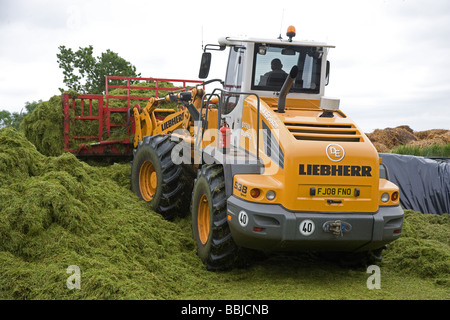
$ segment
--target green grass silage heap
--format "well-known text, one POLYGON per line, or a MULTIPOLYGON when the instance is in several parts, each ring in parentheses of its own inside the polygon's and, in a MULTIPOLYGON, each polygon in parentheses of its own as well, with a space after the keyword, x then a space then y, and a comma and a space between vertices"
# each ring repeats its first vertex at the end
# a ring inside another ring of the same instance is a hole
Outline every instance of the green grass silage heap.
POLYGON ((63 112, 61 96, 56 95, 47 101, 40 103, 31 114, 26 115, 20 126, 27 139, 32 142, 41 153, 50 156, 54 156, 61 155, 64 151, 63 128, 64 115, 63 112))
POLYGON ((450 287, 450 214, 444 214, 440 215, 432 214, 424 214, 410 210, 405 210, 405 219, 401 237, 392 243, 385 252, 383 261, 383 265, 406 274, 426 278, 434 279, 436 283, 445 285, 450 287))
POLYGON ((180 230, 178 225, 164 220, 133 194, 123 178, 129 171, 129 165, 117 165, 106 167, 92 167, 78 160, 69 152, 57 157, 44 157, 22 134, 12 129, 0 129, 0 299, 162 299, 173 298, 184 285, 184 281, 191 281, 195 276, 192 267, 201 270, 190 235, 180 230), (67 288, 66 281, 70 275, 65 272, 70 265, 78 265, 81 271, 81 290, 67 288))
MULTIPOLYGON (((366 270, 347 270, 323 261, 268 260, 256 261, 245 269, 237 268, 225 274, 207 272, 196 255, 188 218, 173 222, 165 221, 129 190, 129 164, 116 164, 109 166, 91 166, 76 159, 72 154, 66 153, 56 157, 43 156, 19 131, 7 128, 0 131, 0 299, 224 299, 278 299, 377 298, 366 287, 366 270), (71 275, 67 273, 67 267, 77 265, 81 271, 81 289, 68 289, 66 282, 71 275), (333 289, 335 283, 342 283, 338 292, 333 289)), ((411 284, 420 279, 421 283, 431 284, 431 289, 440 292, 449 287, 450 263, 450 220, 448 214, 440 216, 407 211, 403 234, 385 250, 382 265, 383 290, 379 292, 380 297, 405 299, 409 295, 395 286, 389 292, 389 282, 401 280, 411 284)), ((423 287, 403 290, 416 290, 415 297, 422 296, 423 287)))

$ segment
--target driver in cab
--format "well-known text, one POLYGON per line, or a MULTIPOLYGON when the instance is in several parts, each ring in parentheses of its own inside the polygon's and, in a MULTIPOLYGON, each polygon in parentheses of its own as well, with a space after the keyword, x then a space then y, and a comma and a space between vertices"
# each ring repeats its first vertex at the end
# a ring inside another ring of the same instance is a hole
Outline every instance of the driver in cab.
POLYGON ((261 86, 273 86, 282 85, 287 77, 288 74, 283 70, 282 69, 283 66, 280 59, 276 58, 271 61, 271 67, 272 71, 268 72, 261 76, 259 84, 261 86))

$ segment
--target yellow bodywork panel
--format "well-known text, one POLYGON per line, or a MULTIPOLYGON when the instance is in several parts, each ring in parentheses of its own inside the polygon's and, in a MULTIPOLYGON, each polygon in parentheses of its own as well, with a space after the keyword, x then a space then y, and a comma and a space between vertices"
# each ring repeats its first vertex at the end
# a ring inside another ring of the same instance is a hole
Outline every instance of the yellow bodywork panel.
MULTIPOLYGON (((259 132, 256 132, 257 125, 256 98, 250 96, 245 100, 241 131, 240 147, 255 155, 257 144, 257 135, 259 135, 259 154, 264 164, 264 173, 260 175, 247 174, 235 175, 233 183, 233 194, 238 197, 250 201, 266 203, 277 203, 291 211, 326 212, 376 212, 380 204, 380 191, 389 189, 391 193, 398 189, 388 181, 379 182, 379 158, 376 150, 361 130, 343 112, 336 112, 333 118, 319 117, 323 112, 319 107, 319 100, 287 99, 285 113, 276 113, 277 99, 261 97, 260 102, 259 132), (269 201, 266 196, 268 191, 273 191, 276 195, 269 201), (254 197, 249 193, 255 187, 261 192, 253 192, 254 197)), ((399 201, 386 203, 382 205, 395 205, 399 201)))
POLYGON ((144 137, 159 134, 164 134, 172 132, 177 129, 182 128, 188 128, 190 120, 190 115, 187 108, 177 112, 175 109, 156 109, 160 101, 151 97, 145 107, 140 110, 136 108, 133 108, 135 123, 135 128, 134 147, 137 148, 138 144, 144 137), (158 114, 162 113, 169 114, 162 120, 158 120, 155 114, 158 114))

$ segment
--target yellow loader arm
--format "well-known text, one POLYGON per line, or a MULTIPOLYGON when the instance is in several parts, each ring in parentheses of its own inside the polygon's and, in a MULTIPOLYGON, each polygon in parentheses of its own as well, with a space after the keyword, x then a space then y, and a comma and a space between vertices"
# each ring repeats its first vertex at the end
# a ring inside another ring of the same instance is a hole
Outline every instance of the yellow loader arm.
POLYGON ((135 125, 134 148, 137 148, 139 141, 142 141, 144 137, 160 134, 167 134, 181 128, 189 130, 191 119, 191 115, 188 108, 184 107, 180 112, 172 109, 163 109, 157 108, 160 102, 165 101, 186 101, 186 96, 188 96, 189 101, 192 101, 191 106, 194 106, 197 111, 200 110, 203 93, 203 89, 195 87, 186 92, 175 94, 169 94, 162 98, 157 98, 151 97, 144 108, 140 109, 137 105, 133 109, 135 125), (155 113, 171 113, 162 120, 158 120, 155 113))

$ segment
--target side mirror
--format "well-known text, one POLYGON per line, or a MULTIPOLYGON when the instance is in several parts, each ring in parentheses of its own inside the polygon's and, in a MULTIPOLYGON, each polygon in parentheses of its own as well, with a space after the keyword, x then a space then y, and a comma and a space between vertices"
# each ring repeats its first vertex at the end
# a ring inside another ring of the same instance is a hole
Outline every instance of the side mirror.
POLYGON ((200 70, 199 73, 199 77, 200 79, 204 79, 207 78, 209 73, 211 61, 211 53, 209 52, 203 52, 201 60, 200 70))
POLYGON ((330 66, 330 62, 328 61, 327 61, 326 66, 326 72, 325 81, 325 85, 326 87, 329 83, 330 66))

